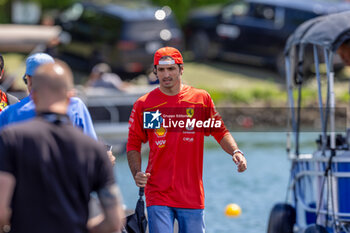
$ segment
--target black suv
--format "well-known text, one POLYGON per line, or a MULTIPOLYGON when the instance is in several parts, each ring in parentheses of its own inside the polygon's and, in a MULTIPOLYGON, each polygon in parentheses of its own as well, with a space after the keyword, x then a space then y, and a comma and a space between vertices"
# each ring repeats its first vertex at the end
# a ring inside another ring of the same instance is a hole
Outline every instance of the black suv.
POLYGON ((192 12, 186 29, 187 45, 196 59, 211 58, 218 58, 230 61, 259 65, 273 65, 280 71, 284 71, 283 49, 288 36, 303 22, 309 19, 317 16, 341 11, 350 10, 350 4, 345 3, 325 2, 318 0, 248 0, 244 1, 236 1, 217 9, 211 8, 203 9, 199 9, 192 12))
POLYGON ((109 4, 87 3, 76 3, 60 15, 57 21, 64 31, 69 33, 72 41, 68 44, 60 45, 58 52, 61 57, 66 60, 72 59, 88 61, 86 68, 90 68, 98 62, 105 62, 111 65, 112 69, 120 74, 136 74, 143 73, 151 67, 153 55, 156 50, 163 46, 172 46, 181 49, 182 45, 182 33, 174 19, 170 9, 166 7, 158 8, 147 5, 128 2, 124 4, 109 4))

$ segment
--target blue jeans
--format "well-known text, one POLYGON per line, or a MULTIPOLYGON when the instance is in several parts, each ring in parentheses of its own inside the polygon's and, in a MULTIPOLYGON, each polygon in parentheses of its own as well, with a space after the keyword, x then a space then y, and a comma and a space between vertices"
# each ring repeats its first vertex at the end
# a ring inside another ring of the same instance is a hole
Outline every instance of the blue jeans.
POLYGON ((204 209, 192 209, 178 208, 163 206, 149 206, 147 207, 149 230, 150 233, 174 233, 174 222, 175 218, 178 222, 179 228, 179 233, 205 233, 204 213, 204 209))

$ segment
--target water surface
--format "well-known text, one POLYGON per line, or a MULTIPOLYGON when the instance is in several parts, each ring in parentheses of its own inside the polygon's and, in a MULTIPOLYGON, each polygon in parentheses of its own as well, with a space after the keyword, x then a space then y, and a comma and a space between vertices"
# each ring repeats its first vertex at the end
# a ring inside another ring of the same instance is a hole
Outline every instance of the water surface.
MULTIPOLYGON (((230 156, 224 152, 212 137, 207 138, 205 143, 204 160, 204 185, 206 197, 206 206, 205 210, 206 226, 207 233, 261 233, 266 232, 269 213, 274 204, 285 200, 289 176, 290 163, 287 158, 286 147, 286 133, 232 133, 239 144, 240 149, 244 151, 248 161, 248 168, 246 172, 239 174, 230 156), (230 203, 236 203, 241 207, 242 213, 240 217, 236 218, 229 218, 224 215, 225 206, 230 203)), ((117 178, 123 194, 124 202, 129 209, 134 209, 137 199, 138 188, 135 185, 128 167, 125 155, 120 155, 117 160, 116 170, 117 178)), ((303 142, 304 152, 311 152, 314 145, 315 134, 306 134, 302 138, 303 142)), ((147 156, 143 156, 143 170, 146 166, 147 160, 147 156)))

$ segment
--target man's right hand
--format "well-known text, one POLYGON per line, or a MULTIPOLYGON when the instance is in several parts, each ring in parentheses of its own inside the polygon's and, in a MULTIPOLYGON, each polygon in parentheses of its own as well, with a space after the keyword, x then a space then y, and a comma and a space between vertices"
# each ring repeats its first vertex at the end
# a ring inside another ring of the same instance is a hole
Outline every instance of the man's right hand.
POLYGON ((145 187, 147 183, 147 181, 151 174, 150 173, 138 172, 137 172, 134 178, 135 182, 138 187, 145 187))

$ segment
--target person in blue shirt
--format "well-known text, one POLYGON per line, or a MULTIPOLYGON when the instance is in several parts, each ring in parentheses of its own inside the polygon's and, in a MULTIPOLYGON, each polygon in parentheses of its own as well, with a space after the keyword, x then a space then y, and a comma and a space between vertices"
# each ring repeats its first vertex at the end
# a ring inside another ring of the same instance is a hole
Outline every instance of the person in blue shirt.
MULTIPOLYGON (((19 122, 25 121, 31 119, 36 116, 35 109, 35 105, 30 94, 29 95, 17 103, 8 107, 0 113, 0 129, 7 125, 14 123, 19 122)), ((84 133, 97 140, 97 137, 93 125, 91 117, 85 105, 79 98, 75 97, 71 97, 67 113, 73 125, 82 129, 84 133)), ((23 79, 27 86, 29 93, 31 92, 32 81, 32 77, 35 71, 40 65, 50 63, 55 63, 54 59, 49 55, 45 53, 37 53, 28 57, 26 61, 26 71, 23 79)))

